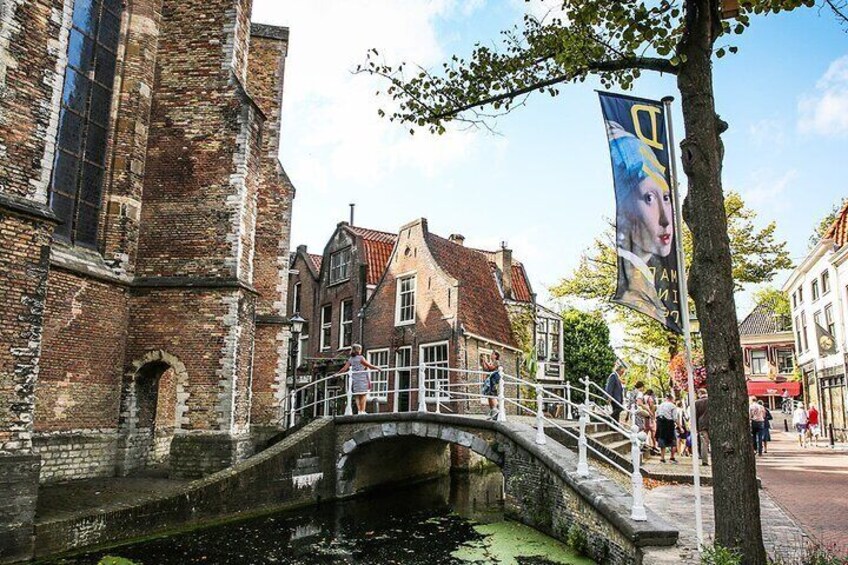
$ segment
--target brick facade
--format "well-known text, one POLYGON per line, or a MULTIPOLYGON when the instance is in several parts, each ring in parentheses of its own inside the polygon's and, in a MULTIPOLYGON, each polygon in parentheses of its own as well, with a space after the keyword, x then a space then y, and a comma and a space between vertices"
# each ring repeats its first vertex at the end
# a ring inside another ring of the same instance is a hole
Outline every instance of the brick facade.
POLYGON ((51 235, 61 222, 51 211, 52 187, 65 178, 54 175, 53 165, 63 134, 63 99, 69 105, 65 76, 72 58, 75 9, 88 0, 9 1, 0 12, 0 248, 11 251, 0 256, 0 422, 0 475, 16 477, 17 488, 0 490, 0 561, 28 554, 33 506, 21 501, 25 481, 48 481, 129 473, 151 464, 170 463, 172 472, 195 477, 235 462, 252 452, 251 426, 277 426, 282 419, 289 334, 286 313, 290 220, 294 189, 277 158, 288 30, 250 23, 251 0, 133 0, 106 3, 120 16, 111 103, 108 109, 108 127, 101 146, 105 173, 100 185, 85 184, 81 190, 100 190, 95 245, 82 246, 51 235))

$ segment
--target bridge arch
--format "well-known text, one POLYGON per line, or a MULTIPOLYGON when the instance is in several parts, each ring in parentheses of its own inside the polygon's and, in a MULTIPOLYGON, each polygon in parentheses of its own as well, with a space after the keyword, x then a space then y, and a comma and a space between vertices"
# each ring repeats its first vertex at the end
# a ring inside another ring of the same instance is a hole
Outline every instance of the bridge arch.
POLYGON ((351 496, 370 487, 372 483, 381 483, 392 471, 398 471, 397 465, 402 464, 406 472, 405 479, 413 479, 448 471, 450 467, 449 456, 447 461, 439 461, 440 449, 452 444, 466 448, 499 467, 504 466, 504 454, 495 433, 485 430, 471 432, 449 424, 413 422, 387 422, 366 424, 341 442, 336 465, 336 494, 340 497, 351 496), (375 454, 371 453, 372 465, 364 464, 363 460, 374 447, 383 448, 377 453, 382 459, 373 461, 375 454))

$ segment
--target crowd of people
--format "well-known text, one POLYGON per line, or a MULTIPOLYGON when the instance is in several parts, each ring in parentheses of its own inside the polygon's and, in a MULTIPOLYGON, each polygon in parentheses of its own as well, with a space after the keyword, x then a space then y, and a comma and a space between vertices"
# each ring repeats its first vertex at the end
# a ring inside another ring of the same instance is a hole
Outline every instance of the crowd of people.
MULTIPOLYGON (((631 425, 635 424, 640 432, 644 432, 646 437, 644 448, 659 457, 661 463, 669 462, 676 464, 678 455, 691 456, 692 450, 692 442, 690 420, 688 410, 680 398, 675 399, 671 393, 665 394, 660 402, 652 389, 646 389, 643 382, 639 381, 625 394, 622 378, 626 369, 623 364, 617 363, 606 384, 605 390, 612 399, 611 405, 613 418, 617 421, 622 421, 621 414, 625 414, 624 421, 631 425)), ((709 462, 709 424, 707 390, 700 389, 695 403, 701 462, 706 466, 709 462)))

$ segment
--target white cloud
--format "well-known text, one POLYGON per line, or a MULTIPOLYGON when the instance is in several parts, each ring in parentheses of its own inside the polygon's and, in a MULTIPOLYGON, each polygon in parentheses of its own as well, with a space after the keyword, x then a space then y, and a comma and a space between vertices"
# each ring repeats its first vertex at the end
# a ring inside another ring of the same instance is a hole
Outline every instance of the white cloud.
POLYGON ((755 170, 739 190, 748 207, 759 211, 768 210, 773 210, 786 203, 788 199, 783 197, 785 193, 799 178, 799 172, 793 169, 779 175, 769 170, 755 170))
POLYGON ((428 67, 438 64, 448 56, 442 49, 436 28, 438 21, 448 18, 469 16, 483 5, 484 0, 356 0, 292 1, 256 0, 253 21, 289 26, 290 45, 286 66, 286 80, 283 116, 283 143, 284 163, 297 187, 306 183, 310 191, 326 193, 342 183, 372 184, 402 167, 429 176, 449 165, 461 162, 468 152, 477 150, 486 137, 461 132, 439 137, 424 133, 410 136, 408 130, 377 116, 378 107, 386 107, 387 99, 375 97, 376 90, 385 88, 385 82, 371 76, 351 74, 356 65, 364 62, 367 51, 374 47, 391 62, 406 60, 428 67))
POLYGON ((786 126, 777 120, 771 119, 762 119, 750 125, 748 129, 749 134, 756 145, 760 147, 766 146, 783 145, 787 142, 786 126))
POLYGON ((816 84, 816 93, 803 96, 799 103, 799 111, 800 115, 799 128, 802 133, 815 133, 828 136, 848 136, 848 54, 832 62, 826 72, 816 84))

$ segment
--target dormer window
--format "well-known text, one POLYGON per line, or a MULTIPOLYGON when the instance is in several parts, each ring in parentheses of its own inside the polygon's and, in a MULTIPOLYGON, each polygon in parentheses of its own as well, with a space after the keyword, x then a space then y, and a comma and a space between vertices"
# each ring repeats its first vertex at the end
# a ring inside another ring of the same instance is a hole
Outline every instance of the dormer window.
POLYGON ((331 285, 350 279, 350 261, 351 251, 349 247, 345 249, 332 253, 330 257, 329 284, 331 285))

